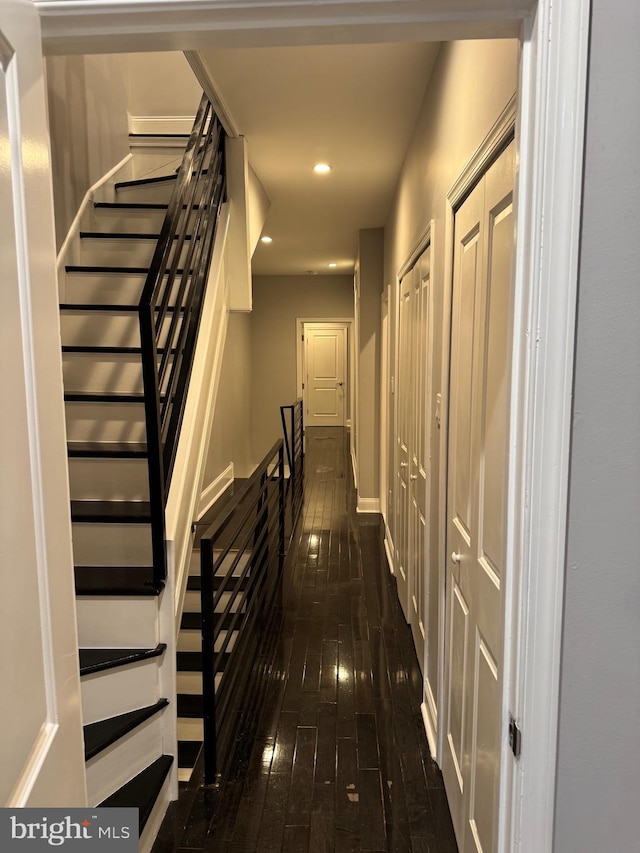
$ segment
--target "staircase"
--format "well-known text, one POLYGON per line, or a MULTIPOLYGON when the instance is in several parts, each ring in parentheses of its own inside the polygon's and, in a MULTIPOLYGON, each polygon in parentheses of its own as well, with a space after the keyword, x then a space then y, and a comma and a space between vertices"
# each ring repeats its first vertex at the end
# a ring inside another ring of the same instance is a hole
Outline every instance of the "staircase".
MULTIPOLYGON (((191 245, 209 236, 202 228, 169 245, 159 276, 175 275, 162 293, 162 304, 151 303, 149 314, 157 336, 150 351, 141 337, 142 312, 139 308, 174 187, 185 176, 171 163, 165 173, 115 183, 111 200, 94 200, 79 236, 76 263, 66 265, 60 306, 66 415, 88 803, 97 806, 130 806, 139 807, 141 850, 149 850, 170 799, 177 795, 175 764, 175 624, 173 590, 166 582, 163 509, 172 462, 166 443, 160 411, 168 410, 176 442, 179 423, 171 412, 182 391, 171 370, 172 362, 185 361, 185 341, 197 333, 196 309, 181 300, 180 288, 191 275, 199 249, 191 245), (151 350, 160 380, 155 394, 149 394, 148 354, 151 350), (152 412, 156 395, 160 409, 154 423, 152 412)), ((162 140, 147 139, 149 146, 162 145, 162 140)), ((170 142, 185 147, 188 137, 170 142)))

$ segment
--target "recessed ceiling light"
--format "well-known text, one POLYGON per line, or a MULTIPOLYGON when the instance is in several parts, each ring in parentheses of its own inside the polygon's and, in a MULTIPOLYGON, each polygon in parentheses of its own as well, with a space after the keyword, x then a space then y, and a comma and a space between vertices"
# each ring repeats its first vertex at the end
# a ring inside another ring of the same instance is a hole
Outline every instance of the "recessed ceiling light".
POLYGON ((329 269, 330 268, 336 268, 338 263, 332 262, 328 264, 329 269))
POLYGON ((261 237, 261 242, 268 244, 272 243, 273 239, 273 238, 267 235, 265 235, 261 237))
POLYGON ((321 174, 325 174, 330 172, 332 168, 329 164, 325 163, 317 163, 313 168, 314 172, 321 174))

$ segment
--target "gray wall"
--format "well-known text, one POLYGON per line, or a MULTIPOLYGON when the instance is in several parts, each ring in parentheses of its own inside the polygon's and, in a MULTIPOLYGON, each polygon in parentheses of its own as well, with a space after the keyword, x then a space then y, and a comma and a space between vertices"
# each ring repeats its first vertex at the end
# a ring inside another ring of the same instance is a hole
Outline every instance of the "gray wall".
POLYGON ((252 473, 255 462, 252 451, 251 430, 251 318, 248 313, 230 313, 208 453, 203 484, 203 489, 207 488, 230 463, 234 464, 235 477, 248 477, 252 473))
POLYGON ((76 215, 86 191, 129 153, 127 109, 128 97, 128 73, 126 55, 94 55, 90 56, 57 56, 47 58, 45 62, 51 142, 52 170, 57 249, 61 246, 76 215))
POLYGON ((358 408, 356 422, 357 433, 356 452, 358 471, 358 499, 379 498, 380 396, 380 350, 381 328, 381 301, 383 286, 384 228, 362 230, 359 233, 358 270, 359 296, 358 339, 358 408))
POLYGON ((640 168, 637 161, 640 144, 640 8, 636 0, 593 0, 579 296, 563 641, 560 720, 554 849, 559 853, 624 853, 640 849, 638 818, 640 799, 640 288, 638 280, 640 265, 640 168))
POLYGON ((294 402, 297 396, 296 381, 296 318, 316 319, 353 317, 353 277, 341 275, 301 276, 255 276, 253 280, 253 310, 251 314, 252 346, 252 396, 253 446, 258 462, 281 435, 279 407, 294 402))

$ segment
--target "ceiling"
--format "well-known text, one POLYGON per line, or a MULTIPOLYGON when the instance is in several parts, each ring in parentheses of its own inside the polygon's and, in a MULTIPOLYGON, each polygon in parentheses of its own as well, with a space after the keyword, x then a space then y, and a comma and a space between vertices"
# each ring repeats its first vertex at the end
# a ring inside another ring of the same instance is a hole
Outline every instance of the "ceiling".
POLYGON ((200 55, 238 131, 247 138, 250 163, 272 201, 262 234, 274 238, 270 245, 259 243, 253 258, 254 274, 344 273, 353 271, 359 229, 381 227, 385 224, 402 163, 416 121, 439 45, 430 43, 260 48, 206 51, 200 55), (333 167, 328 175, 315 175, 313 165, 325 161, 333 167))

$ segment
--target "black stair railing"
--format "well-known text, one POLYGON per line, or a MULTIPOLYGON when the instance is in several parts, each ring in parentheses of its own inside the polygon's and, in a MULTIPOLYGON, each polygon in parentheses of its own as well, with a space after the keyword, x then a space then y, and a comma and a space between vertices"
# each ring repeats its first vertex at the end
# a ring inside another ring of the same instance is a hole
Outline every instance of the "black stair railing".
POLYGON ((253 707, 249 697, 259 692, 259 685, 251 684, 263 640, 278 609, 276 603, 282 591, 282 574, 285 546, 285 502, 287 498, 284 463, 284 443, 279 440, 225 508, 220 517, 207 530, 200 540, 201 566, 202 654, 204 738, 204 780, 206 785, 213 784, 232 753, 236 736, 243 721, 253 707))
POLYGON ((139 304, 139 311, 150 496, 154 582, 163 582, 166 578, 165 535, 164 511, 186 399, 199 325, 221 206, 226 199, 224 156, 225 133, 207 97, 203 95, 178 174, 139 304))
POLYGON ((290 512, 290 529, 293 530, 302 506, 304 490, 304 427, 303 400, 299 397, 294 403, 280 407, 286 458, 289 469, 288 487, 290 494, 288 505, 290 512))

